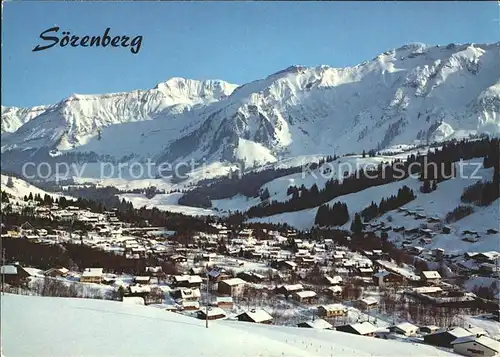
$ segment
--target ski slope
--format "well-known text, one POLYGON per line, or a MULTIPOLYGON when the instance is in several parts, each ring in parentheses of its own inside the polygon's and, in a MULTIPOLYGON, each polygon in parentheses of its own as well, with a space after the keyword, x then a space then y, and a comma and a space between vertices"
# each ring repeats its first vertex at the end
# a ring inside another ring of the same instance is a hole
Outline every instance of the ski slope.
MULTIPOLYGON (((327 203, 331 205, 336 202, 346 202, 352 220, 355 214, 368 206, 373 201, 378 204, 381 199, 397 193, 398 189, 405 185, 409 186, 416 195, 416 199, 404 206, 407 210, 415 211, 428 217, 435 217, 443 220, 447 214, 459 205, 463 204, 460 199, 464 189, 480 180, 492 180, 492 168, 487 169, 481 168, 476 172, 476 164, 481 164, 483 160, 476 159, 464 161, 463 174, 439 184, 437 190, 427 194, 421 193, 419 189, 422 183, 417 178, 411 178, 381 186, 372 187, 362 191, 338 197, 327 203)), ((471 243, 462 241, 460 236, 464 229, 475 230, 482 234, 489 228, 498 228, 499 207, 500 199, 485 207, 474 207, 475 212, 471 215, 449 225, 452 230, 451 234, 438 234, 433 239, 430 248, 442 248, 448 251, 460 252, 465 251, 483 251, 498 250, 498 243, 500 236, 496 234, 485 236, 477 242, 471 243)), ((293 212, 288 212, 266 217, 253 218, 248 221, 252 222, 281 223, 285 222, 294 227, 301 230, 313 228, 316 214, 318 207, 309 209, 293 212)), ((391 211, 372 221, 374 222, 383 221, 393 226, 403 226, 407 228, 415 228, 426 222, 395 211, 391 211)), ((349 229, 351 221, 339 228, 349 229)), ((399 236, 392 232, 391 236, 399 236)))
POLYGON ((437 356, 452 356, 452 354, 424 345, 357 336, 335 331, 259 325, 234 321, 211 321, 207 330, 204 321, 156 308, 103 300, 42 297, 5 294, 2 298, 2 334, 3 354, 8 357, 35 356, 43 357, 92 356, 161 356, 166 355, 180 357, 205 356, 264 357, 302 356, 306 357, 321 356, 385 356, 389 357, 414 356, 428 357, 437 356))

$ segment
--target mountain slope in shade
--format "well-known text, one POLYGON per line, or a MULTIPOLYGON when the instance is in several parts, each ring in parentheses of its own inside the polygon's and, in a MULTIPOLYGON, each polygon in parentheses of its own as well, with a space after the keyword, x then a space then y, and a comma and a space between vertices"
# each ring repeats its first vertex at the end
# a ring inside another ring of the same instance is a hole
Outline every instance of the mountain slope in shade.
POLYGON ((28 153, 56 150, 60 153, 94 153, 97 160, 123 160, 152 158, 155 162, 176 162, 190 160, 197 162, 243 162, 247 167, 301 155, 345 153, 384 148, 394 145, 466 137, 472 134, 498 135, 500 131, 500 43, 485 45, 472 44, 440 46, 411 44, 386 52, 357 66, 342 68, 293 66, 262 79, 237 87, 219 81, 191 82, 181 79, 173 79, 151 91, 139 91, 115 95, 71 97, 23 125, 2 142, 2 162, 17 162, 28 153))
MULTIPOLYGON (((100 95, 85 95, 75 94, 54 105, 44 108, 37 117, 18 128, 6 141, 2 146, 2 151, 14 148, 24 148, 57 147, 62 150, 68 150, 85 144, 90 138, 99 136, 103 128, 112 125, 154 119, 157 114, 170 115, 175 115, 198 105, 205 105, 229 95, 236 86, 222 81, 201 81, 179 78, 172 78, 166 82, 160 83, 153 89, 100 95)), ((2 112, 2 127, 10 122, 22 121, 23 117, 13 115, 18 113, 23 114, 27 109, 17 111, 9 117, 2 112)))
POLYGON ((38 116, 46 110, 47 106, 39 106, 31 108, 6 107, 2 105, 1 108, 1 134, 14 132, 24 124, 30 120, 38 116))

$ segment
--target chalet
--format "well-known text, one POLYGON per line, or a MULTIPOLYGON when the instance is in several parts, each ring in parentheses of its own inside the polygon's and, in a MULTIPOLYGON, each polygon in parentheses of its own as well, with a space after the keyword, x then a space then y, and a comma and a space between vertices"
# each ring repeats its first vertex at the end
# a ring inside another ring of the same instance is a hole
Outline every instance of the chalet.
POLYGON ((392 272, 390 272, 385 270, 381 270, 379 271, 373 275, 373 281, 375 285, 381 287, 389 285, 398 284, 404 284, 406 280, 405 277, 399 274, 392 272))
POLYGON ((215 253, 204 253, 200 256, 200 260, 203 261, 207 262, 211 262, 215 260, 217 256, 215 253))
POLYGON ((316 294, 317 295, 314 291, 300 291, 292 294, 292 299, 298 302, 303 303, 309 303, 313 302, 316 298, 316 294))
POLYGON ((346 306, 345 306, 341 304, 331 304, 327 305, 322 305, 317 308, 317 314, 322 317, 329 318, 342 316, 346 316, 348 311, 346 306))
POLYGON ((171 294, 172 297, 177 300, 188 301, 194 302, 195 301, 199 301, 201 294, 200 289, 180 288, 180 289, 172 291, 171 294))
MULTIPOLYGON (((410 248, 410 253, 414 254, 415 255, 419 255, 426 250, 422 247, 418 246, 414 246, 410 248)), ((422 241, 427 242, 425 239, 422 241)))
POLYGON ((85 271, 81 274, 80 281, 80 282, 101 284, 102 280, 103 272, 103 268, 88 268, 84 270, 85 271))
POLYGON ((267 324, 271 324, 274 318, 270 315, 264 310, 260 309, 256 310, 257 309, 253 309, 251 310, 243 313, 237 316, 238 321, 249 322, 267 324))
POLYGON ((137 284, 143 284, 145 285, 150 283, 151 277, 149 276, 137 276, 134 278, 134 282, 137 284))
POLYGON ((328 276, 324 276, 323 280, 324 280, 325 285, 342 285, 343 281, 343 280, 341 276, 336 276, 332 277, 328 276))
POLYGON ((372 268, 368 268, 362 267, 357 269, 358 271, 358 275, 362 277, 369 277, 373 275, 373 270, 372 268))
POLYGON ((463 238, 462 237, 462 241, 464 241, 470 243, 475 243, 479 241, 479 238, 472 236, 468 236, 463 238))
POLYGON ((252 272, 242 272, 236 275, 238 277, 247 282, 254 283, 261 283, 264 279, 265 281, 265 277, 264 275, 252 272))
POLYGON ((57 268, 54 267, 47 270, 43 273, 45 276, 58 277, 64 277, 68 274, 69 270, 63 267, 57 268))
POLYGON ((185 256, 178 254, 174 255, 173 255, 168 259, 174 263, 182 263, 187 261, 187 258, 185 256))
POLYGON ((377 306, 378 302, 375 298, 371 297, 366 297, 368 298, 364 298, 357 301, 356 304, 357 305, 362 308, 365 309, 370 309, 376 306, 377 306))
POLYGON ((271 263, 271 267, 281 271, 295 271, 297 268, 297 263, 290 261, 282 260, 280 261, 279 261, 271 263))
POLYGON ((195 311, 200 309, 200 305, 198 301, 189 301, 181 300, 179 303, 182 309, 188 311, 195 311))
POLYGON ((246 283, 245 281, 239 278, 230 278, 232 279, 223 280, 218 283, 218 291, 220 294, 232 296, 237 296, 242 295, 245 287, 246 283))
POLYGON ((426 283, 427 284, 435 284, 440 282, 441 277, 438 271, 422 271, 420 276, 422 281, 426 283))
POLYGON ((335 263, 336 262, 340 262, 344 259, 344 255, 343 253, 345 252, 334 252, 334 255, 333 253, 332 257, 335 263))
POLYGON ((339 326, 336 327, 336 330, 339 331, 358 335, 367 336, 374 336, 375 334, 376 328, 371 323, 367 322, 362 322, 364 323, 358 323, 339 326))
POLYGON ((312 321, 307 321, 297 324, 298 327, 306 328, 323 329, 332 329, 332 325, 326 321, 322 319, 316 319, 312 321))
POLYGON ((412 290, 415 294, 420 295, 420 294, 432 296, 438 296, 442 294, 443 292, 442 288, 435 286, 431 286, 429 287, 419 287, 415 288, 412 290))
POLYGON ((383 256, 383 252, 384 251, 376 249, 378 250, 373 250, 372 253, 373 259, 381 259, 383 256))
POLYGON ((452 348, 452 342, 458 338, 472 335, 470 332, 460 327, 455 328, 447 331, 440 331, 430 334, 424 336, 424 342, 431 345, 448 348, 452 348))
POLYGON ((202 267, 192 267, 191 269, 190 267, 189 274, 192 275, 199 275, 206 274, 205 269, 202 267))
POLYGON ((221 308, 228 309, 232 309, 234 306, 233 299, 230 295, 229 297, 216 297, 216 306, 221 308))
POLYGON ((148 275, 157 277, 162 275, 163 273, 162 267, 160 266, 150 266, 145 268, 145 273, 148 275))
POLYGON ((443 259, 445 251, 441 248, 435 248, 437 249, 433 249, 432 252, 433 256, 439 261, 443 259))
POLYGON ((500 272, 500 267, 496 264, 486 263, 482 263, 479 267, 479 272, 485 275, 492 275, 499 276, 500 272))
POLYGON ((492 339, 485 336, 463 336, 465 337, 460 337, 451 343, 453 347, 454 352, 466 356, 474 357, 477 356, 497 356, 500 352, 500 342, 492 339))
POLYGON ((4 279, 3 281, 7 284, 15 285, 19 285, 22 281, 31 275, 23 269, 23 268, 16 264, 17 265, 4 265, 0 267, 0 276, 4 279))
POLYGON ((450 234, 451 232, 451 227, 447 226, 443 226, 441 230, 442 234, 450 234))
POLYGON ((201 309, 197 312, 197 316, 199 319, 203 319, 214 320, 224 318, 226 317, 226 313, 221 308, 217 307, 209 307, 208 310, 208 314, 205 309, 201 309))
POLYGON ((440 328, 438 326, 432 325, 428 325, 426 326, 422 326, 419 328, 419 332, 421 333, 428 334, 437 332, 440 328))
POLYGON ((177 275, 173 277, 173 281, 172 284, 176 287, 200 288, 202 283, 202 279, 200 276, 196 275, 177 275))
POLYGON ((230 277, 227 273, 225 269, 215 267, 217 268, 214 268, 208 272, 208 276, 211 281, 218 282, 228 279, 230 277))
POLYGON ((401 232, 405 230, 405 227, 403 226, 396 226, 398 227, 394 227, 393 230, 395 232, 401 232))
POLYGON ((497 229, 493 229, 491 228, 487 230, 487 234, 497 234, 499 231, 497 229))
POLYGON ((461 233, 464 235, 466 235, 479 236, 478 232, 471 230, 465 230, 461 233))
POLYGON ((145 305, 145 301, 144 297, 138 296, 123 296, 122 301, 124 303, 136 305, 145 305))
POLYGON ((334 286, 330 286, 324 289, 324 292, 329 295, 335 297, 335 296, 337 297, 341 295, 343 291, 343 289, 341 286, 337 285, 332 285, 334 286))
POLYGON ((413 228, 409 228, 404 230, 405 233, 408 234, 415 234, 419 233, 419 230, 421 230, 417 227, 413 228))
POLYGON ((473 255, 473 259, 477 262, 482 263, 488 263, 495 264, 495 260, 500 256, 500 253, 495 251, 492 251, 488 252, 483 252, 473 255))
POLYGON ((276 293, 285 295, 285 297, 287 297, 292 294, 304 290, 303 286, 300 284, 296 284, 292 285, 283 285, 279 287, 276 288, 276 293))
POLYGON ((485 330, 481 328, 477 327, 472 327, 474 326, 468 325, 470 326, 465 329, 470 332, 475 336, 479 337, 480 336, 484 336, 487 334, 485 330))
POLYGON ((419 329, 418 327, 410 323, 406 322, 392 326, 388 329, 393 333, 394 333, 406 336, 415 336, 417 333, 419 329))

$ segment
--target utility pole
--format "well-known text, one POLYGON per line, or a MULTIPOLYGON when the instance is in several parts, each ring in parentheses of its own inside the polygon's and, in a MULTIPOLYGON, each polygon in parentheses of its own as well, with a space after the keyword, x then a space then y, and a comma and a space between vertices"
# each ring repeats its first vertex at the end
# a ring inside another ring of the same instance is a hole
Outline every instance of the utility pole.
POLYGON ((206 275, 206 328, 208 328, 208 324, 209 302, 209 274, 207 270, 206 275))
MULTIPOLYGON (((1 278, 1 283, 2 295, 6 294, 5 293, 4 291, 5 283, 5 271, 2 271, 1 278)), ((2 251, 2 270, 5 270, 5 248, 3 248, 2 251)))

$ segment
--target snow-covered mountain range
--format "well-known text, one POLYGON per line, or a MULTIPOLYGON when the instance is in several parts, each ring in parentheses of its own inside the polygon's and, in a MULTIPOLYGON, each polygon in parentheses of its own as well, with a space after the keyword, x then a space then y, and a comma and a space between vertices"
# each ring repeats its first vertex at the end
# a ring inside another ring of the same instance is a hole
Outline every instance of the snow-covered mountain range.
POLYGON ((244 162, 248 167, 300 155, 339 154, 373 149, 377 150, 399 144, 433 141, 484 133, 496 136, 500 133, 500 43, 483 45, 473 44, 438 46, 412 44, 388 51, 356 66, 343 68, 293 66, 262 79, 239 86, 219 80, 199 81, 174 77, 150 90, 100 95, 73 95, 54 105, 22 109, 2 107, 2 166, 14 171, 29 155, 39 160, 48 154, 62 156, 78 153, 92 153, 94 160, 141 160, 149 158, 158 163, 191 160, 198 162, 244 162))

